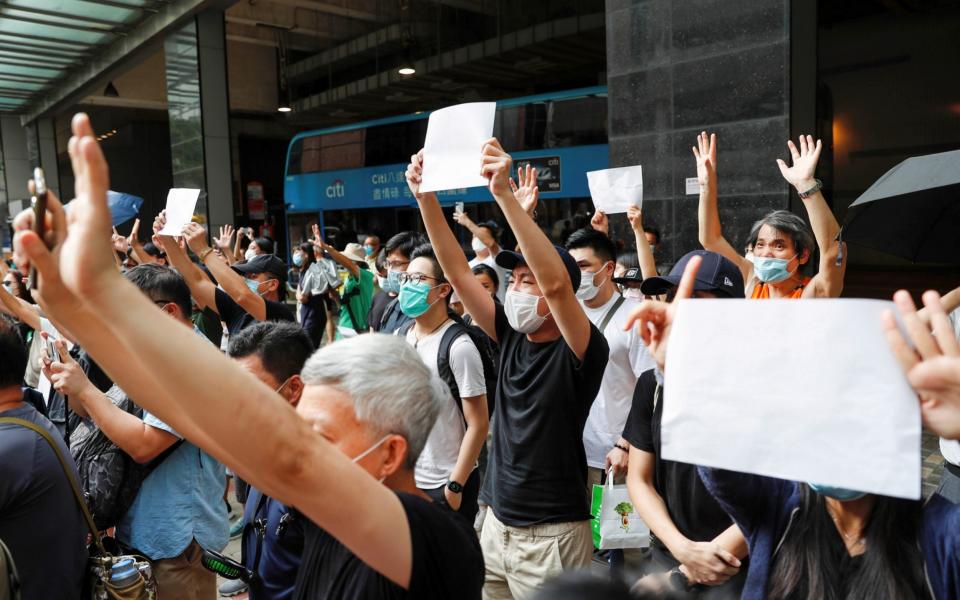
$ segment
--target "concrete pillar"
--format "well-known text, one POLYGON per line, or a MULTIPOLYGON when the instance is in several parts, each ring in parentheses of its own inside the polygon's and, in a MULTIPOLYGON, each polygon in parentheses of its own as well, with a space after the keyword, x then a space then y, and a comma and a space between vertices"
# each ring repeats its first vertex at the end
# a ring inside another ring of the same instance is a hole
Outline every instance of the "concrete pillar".
POLYGON ((0 222, 5 223, 0 232, 0 246, 9 247, 12 241, 9 235, 9 229, 6 225, 9 212, 16 212, 18 207, 22 208, 28 206, 27 183, 32 176, 32 165, 27 145, 27 132, 20 122, 20 117, 16 115, 1 115, 0 120, 0 141, 2 141, 2 163, 3 176, 0 180, 0 185, 3 189, 0 195, 0 222))
POLYGON ((697 238, 697 193, 686 194, 685 180, 697 176, 691 148, 699 131, 717 132, 719 139, 719 201, 725 236, 738 249, 744 244, 751 225, 762 213, 789 207, 789 193, 774 160, 788 155, 785 143, 791 133, 790 120, 791 61, 790 26, 791 2, 787 0, 757 0, 750 2, 729 2, 721 0, 606 0, 609 111, 610 166, 644 165, 644 222, 660 228, 663 239, 657 263, 670 264, 686 252, 700 247, 697 238))

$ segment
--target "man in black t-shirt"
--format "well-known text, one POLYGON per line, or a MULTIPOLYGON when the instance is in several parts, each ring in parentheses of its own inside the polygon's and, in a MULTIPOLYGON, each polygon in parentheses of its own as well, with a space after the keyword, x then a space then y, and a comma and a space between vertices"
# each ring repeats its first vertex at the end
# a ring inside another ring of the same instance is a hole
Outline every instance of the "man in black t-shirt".
MULTIPOLYGON (((286 266, 279 258, 271 254, 261 254, 247 262, 232 267, 209 246, 205 229, 195 223, 190 223, 184 229, 183 233, 188 245, 196 254, 201 264, 205 265, 221 287, 216 286, 199 267, 190 260, 186 252, 173 237, 157 235, 171 263, 181 274, 187 282, 193 298, 201 308, 211 308, 226 323, 229 334, 237 333, 256 321, 295 321, 293 313, 282 301, 285 288, 286 266)), ((162 212, 155 221, 154 230, 158 233, 165 223, 165 216, 162 212)))
MULTIPOLYGON (((1 423, 0 428, 0 537, 9 548, 21 580, 23 600, 80 599, 87 553, 85 546, 87 529, 66 475, 48 443, 36 433, 20 425, 1 423)), ((18 418, 38 425, 50 433, 68 464, 73 478, 79 479, 68 449, 53 424, 22 399, 28 394, 21 384, 28 356, 15 331, 7 324, 0 320, 0 417, 18 418)))
POLYGON ((413 250, 427 241, 419 232, 405 231, 391 237, 384 248, 385 259, 384 263, 387 269, 386 279, 380 283, 381 292, 385 294, 386 298, 380 297, 376 312, 371 305, 369 325, 372 331, 393 334, 412 320, 400 310, 399 302, 396 300, 400 287, 398 278, 399 274, 407 270, 413 250))
POLYGON ((583 430, 592 402, 597 395, 608 358, 608 346, 601 332, 589 321, 575 295, 580 281, 580 267, 565 249, 553 245, 530 216, 535 206, 536 188, 512 190, 509 178, 513 159, 492 139, 483 148, 482 169, 491 190, 524 253, 501 251, 496 258, 498 266, 512 272, 503 307, 499 305, 475 278, 461 248, 447 225, 435 193, 419 193, 423 154, 414 155, 406 175, 443 270, 475 323, 500 345, 500 361, 492 429, 493 438, 482 499, 492 509, 484 521, 481 540, 486 568, 484 599, 528 597, 546 581, 566 570, 588 566, 592 549, 583 430))
MULTIPOLYGON (((652 531, 651 551, 644 571, 653 575, 644 582, 659 587, 658 579, 667 577, 681 589, 690 585, 711 586, 697 593, 696 597, 719 599, 739 598, 746 572, 739 561, 747 556, 746 542, 738 528, 705 487, 697 473, 697 466, 663 459, 660 452, 663 403, 663 376, 659 366, 642 374, 637 383, 623 435, 629 444, 628 488, 639 515, 652 531)), ((666 295, 671 299, 691 258, 699 255, 702 261, 694 283, 693 295, 702 298, 743 298, 743 282, 740 270, 730 261, 715 253, 699 250, 687 254, 674 266, 669 275, 648 278, 641 284, 641 292, 648 296, 666 295)))
MULTIPOLYGON (((307 361, 301 374, 305 386, 296 411, 313 426, 313 430, 394 493, 402 510, 390 528, 399 531, 409 528, 409 546, 389 546, 389 555, 410 561, 400 576, 375 569, 336 537, 308 520, 304 521, 304 547, 293 598, 303 600, 344 599, 369 600, 390 599, 445 600, 451 598, 479 600, 484 577, 483 561, 478 541, 470 524, 448 508, 435 503, 415 486, 414 468, 447 394, 413 348, 397 335, 369 334, 336 342, 321 349, 307 361)), ((367 525, 372 515, 356 505, 356 520, 346 526, 366 538, 369 546, 384 548, 391 533, 367 525)))

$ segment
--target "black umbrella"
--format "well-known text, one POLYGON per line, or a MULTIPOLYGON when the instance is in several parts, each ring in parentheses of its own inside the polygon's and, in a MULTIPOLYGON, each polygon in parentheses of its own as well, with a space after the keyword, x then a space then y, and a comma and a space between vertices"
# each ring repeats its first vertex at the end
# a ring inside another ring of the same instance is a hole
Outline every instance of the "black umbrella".
POLYGON ((892 168, 863 193, 849 208, 842 236, 845 240, 918 262, 960 264, 960 150, 909 158, 892 168))

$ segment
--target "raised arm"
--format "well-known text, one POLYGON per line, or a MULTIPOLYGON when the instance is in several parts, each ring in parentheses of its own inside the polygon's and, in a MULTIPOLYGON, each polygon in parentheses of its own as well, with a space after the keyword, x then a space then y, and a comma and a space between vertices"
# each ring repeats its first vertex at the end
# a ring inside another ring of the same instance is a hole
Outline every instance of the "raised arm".
POLYGON ((14 296, 0 285, 0 310, 5 313, 17 319, 31 328, 36 331, 40 331, 40 318, 37 306, 14 296))
POLYGON ((359 278, 360 274, 360 267, 352 260, 345 256, 335 248, 325 242, 320 234, 319 227, 315 224, 313 228, 314 235, 313 244, 319 255, 326 251, 332 259, 346 269, 352 277, 359 278))
POLYGON ((787 143, 791 154, 793 165, 789 168, 783 160, 777 158, 777 163, 784 178, 799 194, 816 190, 806 198, 802 198, 820 253, 819 270, 808 287, 815 297, 839 297, 842 290, 847 261, 838 266, 837 261, 839 246, 836 239, 840 231, 840 226, 821 192, 820 187, 814 177, 822 146, 821 140, 814 141, 812 136, 800 136, 800 150, 790 139, 787 143))
POLYGON ((491 139, 484 145, 482 159, 482 173, 490 179, 489 188, 505 216, 523 251, 525 261, 534 275, 566 343, 577 358, 582 360, 590 340, 591 325, 577 299, 562 260, 545 234, 517 201, 509 185, 509 178, 513 160, 502 148, 496 139, 491 139))
MULTIPOLYGON (((107 170, 88 119, 83 114, 74 119, 74 136, 68 145, 76 179, 77 199, 73 208, 71 230, 56 252, 50 253, 37 235, 29 231, 32 215, 27 211, 17 217, 17 264, 37 266, 52 307, 73 329, 92 356, 123 389, 138 390, 134 401, 191 440, 203 438, 198 433, 206 434, 220 446, 204 448, 266 494, 298 509, 308 518, 335 537, 369 566, 404 588, 408 588, 414 563, 409 525, 399 498, 322 438, 279 395, 185 327, 171 327, 159 310, 112 266, 109 239, 109 212, 106 204, 107 170), (110 315, 110 320, 78 319, 71 307, 78 304, 95 306, 98 313, 110 315), (218 382, 218 392, 196 403, 197 392, 209 388, 210 381, 218 382), (356 527, 356 514, 365 514, 363 526, 356 527)), ((65 219, 55 220, 59 227, 65 227, 65 219)), ((63 210, 59 203, 50 210, 63 210)))
MULTIPOLYGON (((214 252, 207 242, 206 230, 198 224, 191 222, 184 227, 183 233, 186 241, 190 248, 210 271, 222 289, 239 305, 256 320, 261 321, 266 320, 266 302, 263 297, 250 289, 246 283, 246 278, 232 269, 226 260, 214 252)), ((194 268, 202 274, 198 266, 194 268)))
POLYGON ((655 259, 652 250, 644 232, 642 216, 642 212, 639 206, 635 205, 629 205, 627 216, 634 234, 641 273, 643 279, 658 276, 655 259))
POLYGON ((496 241, 489 231, 484 228, 479 227, 465 212, 455 212, 452 217, 456 222, 467 229, 471 234, 479 239, 490 251, 492 255, 496 255, 499 251, 499 247, 496 241))
POLYGON ((232 265, 236 262, 234 253, 231 249, 231 241, 234 231, 232 225, 228 225, 220 226, 220 234, 218 238, 216 238, 216 249, 228 265, 232 265))
POLYGON ((199 267, 192 262, 178 240, 172 236, 160 235, 159 232, 165 224, 165 210, 161 212, 155 219, 153 228, 158 242, 165 253, 170 264, 182 275, 190 290, 192 297, 201 308, 209 308, 218 314, 215 297, 217 287, 199 267))
POLYGON ((139 264, 149 264, 156 263, 157 259, 147 253, 144 248, 138 237, 140 222, 139 218, 135 219, 135 220, 130 233, 127 239, 134 258, 139 264))
POLYGON ((720 254, 733 262, 740 268, 744 281, 751 281, 754 266, 738 252, 723 236, 718 208, 717 173, 717 135, 711 133, 709 137, 703 131, 697 138, 698 145, 692 149, 698 166, 697 170, 700 193, 698 210, 699 240, 704 249, 720 254))
POLYGON ((406 172, 407 183, 418 203, 427 233, 443 272, 477 325, 495 341, 497 341, 495 322, 495 301, 474 276, 461 247, 448 226, 436 195, 432 193, 420 193, 419 189, 422 173, 423 150, 411 156, 411 162, 406 172))

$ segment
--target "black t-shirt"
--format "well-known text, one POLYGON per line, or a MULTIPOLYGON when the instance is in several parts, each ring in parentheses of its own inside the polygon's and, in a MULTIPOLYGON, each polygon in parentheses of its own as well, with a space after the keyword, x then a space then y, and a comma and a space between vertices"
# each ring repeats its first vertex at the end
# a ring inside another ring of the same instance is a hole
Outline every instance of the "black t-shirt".
MULTIPOLYGON (((227 329, 231 335, 241 331, 250 325, 256 323, 256 319, 226 293, 218 287, 215 292, 216 307, 221 319, 227 324, 227 329)), ((294 315, 286 304, 264 299, 266 310, 266 321, 295 321, 294 315)))
POLYGON ((688 538, 695 541, 710 541, 730 526, 732 520, 708 491, 699 477, 694 465, 661 459, 661 429, 663 388, 657 393, 657 385, 654 370, 648 370, 641 375, 635 388, 632 404, 622 435, 633 447, 655 455, 654 486, 664 501, 671 518, 679 531, 688 538))
POLYGON ((386 306, 381 320, 383 325, 377 331, 388 334, 394 334, 395 332, 404 330, 404 326, 412 321, 410 317, 403 313, 396 298, 392 298, 386 306))
POLYGON ((293 597, 297 600, 316 600, 337 599, 352 600, 413 599, 422 600, 455 598, 468 600, 480 598, 485 569, 478 539, 470 524, 449 509, 414 495, 397 493, 407 517, 411 535, 413 564, 409 590, 404 590, 362 562, 337 540, 309 521, 305 522, 305 540, 302 560, 293 597))
POLYGON ((396 296, 392 296, 381 289, 372 299, 371 306, 368 315, 367 322, 373 331, 379 331, 380 324, 385 310, 387 306, 396 296))
POLYGON ((590 339, 582 361, 578 360, 562 337, 549 343, 534 343, 510 327, 502 305, 496 306, 496 331, 500 347, 499 370, 492 429, 493 439, 482 498, 493 510, 499 521, 512 526, 525 526, 538 523, 581 521, 591 519, 587 488, 587 467, 582 435, 591 406, 598 392, 608 358, 608 345, 602 334, 592 323, 590 339))
MULTIPOLYGON (((22 583, 23 600, 80 599, 87 553, 85 546, 87 531, 83 518, 63 469, 48 443, 36 433, 21 426, 3 423, 0 427, 0 537, 10 549, 22 583)), ((38 424, 52 434, 72 471, 72 476, 79 479, 69 451, 52 423, 27 404, 1 413, 0 417, 15 417, 38 424)))

